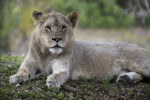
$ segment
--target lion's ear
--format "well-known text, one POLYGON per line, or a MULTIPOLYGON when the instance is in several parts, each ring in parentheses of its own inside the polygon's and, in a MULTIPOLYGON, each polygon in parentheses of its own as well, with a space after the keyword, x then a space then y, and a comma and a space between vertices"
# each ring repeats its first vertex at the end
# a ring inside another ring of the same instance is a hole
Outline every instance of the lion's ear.
POLYGON ((36 25, 42 17, 43 15, 43 13, 38 11, 34 11, 32 14, 33 20, 36 25))
POLYGON ((71 22, 72 26, 73 29, 76 25, 78 21, 78 13, 76 12, 72 12, 67 15, 67 19, 71 22))

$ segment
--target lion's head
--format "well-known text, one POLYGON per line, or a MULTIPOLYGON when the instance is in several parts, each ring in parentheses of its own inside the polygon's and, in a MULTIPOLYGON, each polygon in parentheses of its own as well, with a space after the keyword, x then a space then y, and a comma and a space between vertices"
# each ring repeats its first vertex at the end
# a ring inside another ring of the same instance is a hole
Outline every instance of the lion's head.
POLYGON ((63 51, 67 49, 67 47, 69 47, 74 40, 73 35, 73 30, 75 27, 77 23, 78 19, 78 14, 77 12, 73 12, 69 14, 66 16, 63 15, 54 11, 53 11, 49 13, 44 15, 42 12, 34 11, 32 15, 33 17, 34 23, 35 23, 37 27, 34 29, 38 32, 35 33, 39 35, 36 35, 40 40, 42 43, 42 45, 46 46, 52 54, 59 54, 63 51))

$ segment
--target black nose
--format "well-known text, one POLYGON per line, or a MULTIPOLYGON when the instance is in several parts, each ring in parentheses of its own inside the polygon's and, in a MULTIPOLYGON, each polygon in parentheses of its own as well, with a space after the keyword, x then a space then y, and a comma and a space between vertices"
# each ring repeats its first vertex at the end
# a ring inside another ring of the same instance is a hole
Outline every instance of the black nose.
POLYGON ((57 42, 61 41, 63 39, 61 38, 53 38, 51 39, 57 42))

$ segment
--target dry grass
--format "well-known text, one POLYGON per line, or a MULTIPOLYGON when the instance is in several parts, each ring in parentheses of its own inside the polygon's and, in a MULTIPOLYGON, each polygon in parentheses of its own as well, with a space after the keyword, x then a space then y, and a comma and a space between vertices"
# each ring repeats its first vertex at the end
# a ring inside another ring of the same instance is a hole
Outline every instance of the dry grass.
POLYGON ((125 30, 125 29, 116 30, 114 29, 109 30, 105 29, 79 29, 79 28, 75 30, 75 35, 77 39, 80 39, 92 41, 103 41, 107 42, 108 40, 108 42, 113 41, 124 41, 132 43, 137 44, 145 48, 150 51, 150 31, 149 29, 145 29, 137 28, 125 30))

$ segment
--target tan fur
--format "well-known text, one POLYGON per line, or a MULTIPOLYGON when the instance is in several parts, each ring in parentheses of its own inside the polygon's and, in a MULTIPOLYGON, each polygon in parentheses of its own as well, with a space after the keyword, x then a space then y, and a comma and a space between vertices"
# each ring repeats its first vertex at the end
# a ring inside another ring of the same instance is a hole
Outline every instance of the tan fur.
POLYGON ((134 44, 123 42, 92 42, 80 40, 75 40, 74 37, 73 30, 77 23, 78 17, 77 12, 73 12, 65 16, 59 13, 53 11, 45 15, 40 12, 35 11, 37 12, 33 12, 33 17, 36 27, 33 33, 31 42, 28 54, 16 74, 10 77, 10 83, 18 83, 22 81, 26 81, 26 80, 35 78, 37 72, 39 71, 45 76, 47 76, 46 84, 48 87, 53 86, 58 87, 65 82, 70 78, 75 79, 80 76, 91 79, 96 77, 100 80, 105 79, 114 75, 118 75, 117 82, 126 81, 130 83, 135 83, 141 81, 143 77, 150 77, 150 53, 144 49, 134 44), (57 44, 56 40, 59 40, 57 44), (58 47, 54 47, 58 44, 58 47))

